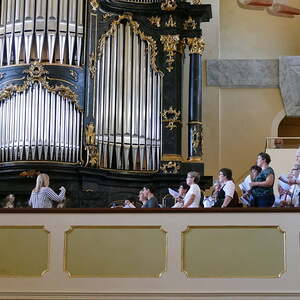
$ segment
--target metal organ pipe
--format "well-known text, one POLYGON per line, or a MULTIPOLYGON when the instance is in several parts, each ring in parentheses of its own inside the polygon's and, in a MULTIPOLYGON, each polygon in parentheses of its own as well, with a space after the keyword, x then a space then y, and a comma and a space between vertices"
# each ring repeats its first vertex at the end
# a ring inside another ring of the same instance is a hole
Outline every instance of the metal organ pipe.
POLYGON ((160 154, 160 113, 161 75, 153 71, 151 67, 151 52, 146 41, 141 40, 139 36, 135 34, 129 24, 118 24, 117 29, 106 39, 102 53, 98 60, 98 69, 96 81, 98 83, 96 105, 96 131, 99 153, 100 167, 124 170, 136 170, 149 171, 158 170, 160 154))

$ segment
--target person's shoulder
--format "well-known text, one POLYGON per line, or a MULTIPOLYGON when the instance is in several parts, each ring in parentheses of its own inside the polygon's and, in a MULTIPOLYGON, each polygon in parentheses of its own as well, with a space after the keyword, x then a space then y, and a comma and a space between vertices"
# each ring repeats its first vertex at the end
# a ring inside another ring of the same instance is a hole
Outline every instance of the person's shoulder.
POLYGON ((264 169, 265 173, 269 175, 269 174, 273 174, 274 176, 274 171, 272 167, 268 166, 270 167, 267 167, 265 170, 264 169))

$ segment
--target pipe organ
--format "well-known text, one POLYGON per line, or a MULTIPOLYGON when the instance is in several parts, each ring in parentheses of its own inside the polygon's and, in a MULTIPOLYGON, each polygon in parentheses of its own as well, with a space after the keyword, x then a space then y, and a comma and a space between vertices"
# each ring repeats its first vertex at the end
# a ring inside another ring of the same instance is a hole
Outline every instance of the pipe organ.
POLYGON ((203 173, 202 150, 202 125, 201 112, 202 100, 201 57, 204 45, 201 35, 201 23, 210 21, 212 7, 196 2, 192 4, 182 0, 8 0, 0 0, 0 175, 9 172, 18 179, 18 171, 35 169, 49 172, 53 178, 65 173, 61 179, 69 181, 69 189, 80 207, 79 194, 85 191, 102 191, 101 197, 111 198, 112 189, 120 179, 124 180, 123 191, 132 189, 124 182, 153 182, 164 178, 175 183, 189 169, 193 168, 203 173), (189 133, 188 141, 182 141, 182 91, 184 54, 190 54, 190 80, 189 105, 190 109, 188 121, 189 133), (181 152, 181 144, 189 143, 189 154, 185 159, 181 152))

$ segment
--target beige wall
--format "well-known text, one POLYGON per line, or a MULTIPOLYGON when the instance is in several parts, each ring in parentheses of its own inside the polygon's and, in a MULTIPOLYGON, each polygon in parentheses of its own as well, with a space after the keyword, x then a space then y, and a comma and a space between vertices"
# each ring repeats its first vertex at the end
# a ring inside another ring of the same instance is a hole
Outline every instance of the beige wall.
MULTIPOLYGON (((280 112, 284 109, 279 89, 220 89, 206 86, 204 81, 203 99, 204 145, 205 175, 215 175, 219 167, 228 167, 233 169, 236 180, 244 176, 250 165, 254 163, 257 153, 264 150, 266 137, 272 135, 272 122, 280 112)), ((290 55, 300 55, 300 41, 299 36, 300 22, 299 18, 291 19, 270 16, 265 11, 241 9, 238 5, 237 0, 220 0, 210 1, 203 1, 203 3, 212 3, 213 13, 213 22, 203 25, 203 35, 208 45, 204 55, 204 60, 209 59, 272 59, 290 55)), ((299 7, 299 0, 289 0, 290 4, 299 7)))

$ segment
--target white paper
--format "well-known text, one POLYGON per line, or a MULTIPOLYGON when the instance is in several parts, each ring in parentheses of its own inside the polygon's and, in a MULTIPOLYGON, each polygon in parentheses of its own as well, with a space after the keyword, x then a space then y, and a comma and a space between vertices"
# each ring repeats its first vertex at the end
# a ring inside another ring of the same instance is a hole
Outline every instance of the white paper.
POLYGON ((170 188, 168 188, 168 190, 169 194, 175 198, 178 198, 179 197, 179 193, 174 190, 170 188))

